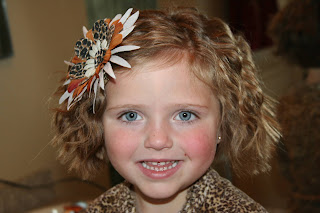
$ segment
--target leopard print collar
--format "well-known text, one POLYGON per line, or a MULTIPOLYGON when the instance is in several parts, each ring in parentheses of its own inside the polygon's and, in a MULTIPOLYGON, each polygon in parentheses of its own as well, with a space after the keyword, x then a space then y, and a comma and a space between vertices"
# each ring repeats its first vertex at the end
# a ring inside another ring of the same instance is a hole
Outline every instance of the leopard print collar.
MULTIPOLYGON (((243 192, 234 186, 227 180, 219 176, 219 174, 213 169, 209 169, 207 173, 203 176, 194 184, 190 187, 187 193, 187 200, 182 209, 179 213, 189 213, 193 212, 197 213, 202 212, 235 212, 239 213, 252 212, 267 212, 262 206, 254 201, 243 192)), ((135 200, 130 190, 131 184, 126 181, 112 188, 102 195, 89 205, 88 209, 84 212, 113 212, 136 213, 135 200)))

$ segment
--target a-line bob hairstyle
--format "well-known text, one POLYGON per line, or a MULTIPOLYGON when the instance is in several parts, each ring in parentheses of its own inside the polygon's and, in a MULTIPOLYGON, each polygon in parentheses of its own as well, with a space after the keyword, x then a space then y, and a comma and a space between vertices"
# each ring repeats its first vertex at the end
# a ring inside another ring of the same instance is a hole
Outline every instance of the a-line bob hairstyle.
MULTIPOLYGON (((141 11, 134 30, 121 44, 126 45, 136 45, 141 47, 140 49, 119 54, 133 66, 142 64, 147 61, 163 58, 166 63, 170 62, 174 63, 184 55, 187 59, 191 70, 197 78, 210 87, 220 103, 221 111, 220 131, 222 139, 217 151, 217 157, 229 161, 236 174, 255 174, 270 170, 269 161, 279 137, 278 124, 274 118, 273 109, 273 101, 262 92, 257 75, 257 71, 252 59, 250 47, 242 36, 233 34, 227 24, 217 18, 209 19, 199 13, 195 8, 176 8, 166 12, 150 10, 141 11)), ((69 163, 69 168, 80 172, 84 178, 88 178, 106 164, 105 160, 101 160, 101 155, 105 155, 104 137, 102 119, 107 99, 102 89, 97 95, 95 106, 95 113, 93 113, 93 98, 84 93, 83 99, 67 110, 66 104, 60 105, 55 109, 53 123, 55 130, 55 136, 52 140, 53 144, 59 147, 59 157, 63 163, 69 163)), ((61 97, 67 86, 62 86, 57 89, 56 95, 61 97)), ((125 68, 115 67, 115 74, 125 68)))

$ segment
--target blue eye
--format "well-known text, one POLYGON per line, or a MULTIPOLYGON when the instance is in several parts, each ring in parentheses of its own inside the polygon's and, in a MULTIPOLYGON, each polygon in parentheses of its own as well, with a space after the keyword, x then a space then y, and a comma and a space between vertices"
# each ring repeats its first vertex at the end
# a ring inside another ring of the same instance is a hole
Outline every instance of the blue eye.
POLYGON ((187 111, 184 111, 180 112, 176 118, 177 120, 186 121, 194 120, 196 118, 194 114, 191 112, 187 111))
POLYGON ((129 111, 131 112, 128 112, 122 115, 121 118, 122 120, 129 121, 133 121, 140 120, 142 119, 140 115, 139 115, 135 112, 129 111))

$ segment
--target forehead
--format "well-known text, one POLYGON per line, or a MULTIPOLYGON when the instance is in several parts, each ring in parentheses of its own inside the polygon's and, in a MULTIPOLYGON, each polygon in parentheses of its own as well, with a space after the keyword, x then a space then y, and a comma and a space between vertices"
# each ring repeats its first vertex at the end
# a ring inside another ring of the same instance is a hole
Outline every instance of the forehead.
POLYGON ((130 104, 151 104, 149 103, 158 104, 193 104, 206 105, 215 98, 210 88, 198 79, 196 77, 190 69, 190 66, 186 58, 184 58, 174 63, 163 63, 162 59, 151 60, 139 65, 134 66, 131 70, 124 71, 116 74, 117 78, 116 80, 108 82, 106 87, 107 105, 124 104, 127 102, 133 102, 130 104))

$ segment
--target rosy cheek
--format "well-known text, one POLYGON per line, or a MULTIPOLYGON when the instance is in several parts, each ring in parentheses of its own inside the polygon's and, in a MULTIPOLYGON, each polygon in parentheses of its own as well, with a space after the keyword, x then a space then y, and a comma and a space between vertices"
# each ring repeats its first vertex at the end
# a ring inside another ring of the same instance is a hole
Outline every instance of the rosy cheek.
POLYGON ((137 137, 135 132, 121 129, 122 128, 111 128, 106 131, 105 137, 105 141, 107 149, 108 154, 110 158, 114 157, 116 158, 120 157, 125 156, 129 158, 138 145, 138 137, 137 137))
POLYGON ((196 159, 200 160, 204 159, 209 160, 213 160, 215 153, 216 149, 216 145, 215 134, 208 134, 209 131, 204 128, 197 128, 184 134, 183 138, 180 140, 182 140, 182 144, 186 153, 185 153, 187 156, 193 160, 197 160, 196 159))

